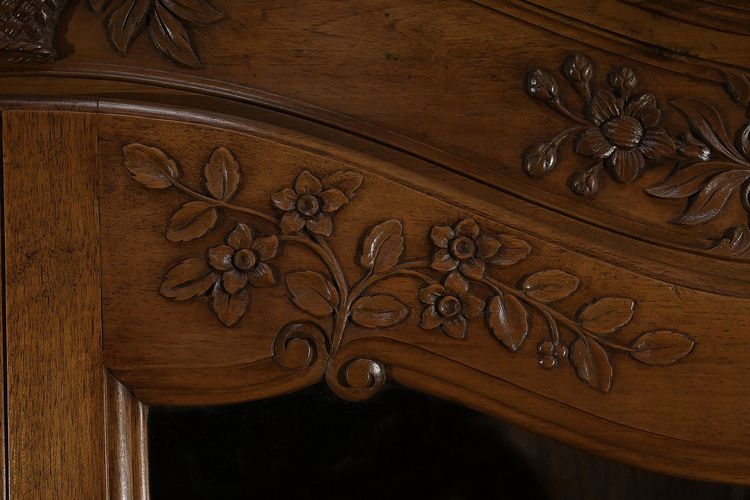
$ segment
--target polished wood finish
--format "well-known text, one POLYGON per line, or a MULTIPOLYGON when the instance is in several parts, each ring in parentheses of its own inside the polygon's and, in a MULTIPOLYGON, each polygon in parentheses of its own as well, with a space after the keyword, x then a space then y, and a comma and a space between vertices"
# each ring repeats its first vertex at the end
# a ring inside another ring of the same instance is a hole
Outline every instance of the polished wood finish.
POLYGON ((147 428, 148 409, 124 386, 112 374, 106 374, 107 456, 109 498, 115 500, 145 500, 149 499, 147 428))
POLYGON ((4 198, 7 313, 6 317, 8 420, 8 481, 11 498, 103 498, 106 490, 104 417, 104 382, 100 344, 101 328, 100 260, 96 187, 96 132, 93 117, 87 114, 13 111, 3 113, 4 198))
MULTIPOLYGON (((743 376, 750 364, 747 304, 750 299, 750 145, 747 109, 750 98, 750 54, 742 7, 733 2, 704 2, 443 0, 283 2, 94 0, 68 3, 53 64, 6 64, 0 67, 4 144, 9 485, 23 491, 30 487, 17 472, 46 471, 49 486, 59 478, 54 464, 19 453, 38 443, 14 422, 46 422, 47 404, 84 387, 92 395, 78 410, 93 430, 106 428, 110 495, 144 498, 142 413, 149 404, 215 404, 270 397, 324 381, 342 398, 362 401, 391 381, 457 402, 601 455, 667 473, 750 485, 750 389, 743 376), (103 370, 112 372, 108 384, 105 414, 103 370), (39 344, 37 326, 51 331, 39 344), (28 221, 54 220, 51 229, 28 221), (59 347, 48 339, 73 338, 59 347)), ((104 437, 96 431, 89 444, 71 448, 72 464, 86 445, 99 450, 86 458, 93 489, 103 473, 104 437)), ((55 437, 67 428, 59 417, 50 431, 55 437)))

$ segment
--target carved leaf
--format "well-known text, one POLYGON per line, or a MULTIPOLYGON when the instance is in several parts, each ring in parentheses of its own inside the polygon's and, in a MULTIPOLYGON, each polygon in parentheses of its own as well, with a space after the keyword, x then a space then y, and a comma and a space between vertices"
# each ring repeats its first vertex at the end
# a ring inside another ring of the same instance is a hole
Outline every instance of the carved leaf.
POLYGON ((523 152, 523 169, 530 177, 539 177, 549 172, 554 169, 557 163, 558 156, 557 145, 553 143, 539 143, 531 146, 523 152))
POLYGON ((160 149, 139 144, 134 143, 123 146, 123 151, 125 159, 125 165, 134 179, 149 188, 162 189, 167 188, 172 186, 171 178, 175 178, 179 177, 179 172, 175 162, 165 155, 160 149))
POLYGON ((734 101, 746 107, 750 101, 750 81, 746 75, 740 72, 729 70, 731 71, 722 71, 722 74, 725 80, 725 88, 734 101))
POLYGON ((187 300, 203 294, 217 282, 218 275, 212 271, 202 259, 188 259, 173 267, 167 274, 160 288, 160 292, 163 296, 177 300, 187 300))
POLYGON ((369 328, 386 327, 394 325, 400 322, 406 318, 409 312, 408 307, 395 298, 389 295, 375 295, 362 297, 355 301, 352 307, 351 317, 353 321, 362 326, 369 328))
POLYGON ((668 365, 676 362, 683 358, 692 352, 695 342, 687 335, 677 332, 665 330, 644 333, 631 342, 631 347, 640 350, 629 354, 635 359, 649 365, 668 365))
POLYGON ((687 198, 698 192, 708 179, 717 174, 726 171, 736 169, 737 165, 733 163, 720 161, 710 161, 706 162, 696 162, 685 166, 675 171, 659 185, 646 189, 647 193, 656 197, 678 199, 687 198))
POLYGON ((613 376, 613 369, 607 353, 602 346, 593 340, 579 338, 573 342, 571 352, 571 360, 579 377, 593 387, 604 392, 608 392, 611 388, 613 376))
POLYGON ((109 4, 111 0, 89 0, 89 5, 92 10, 100 15, 104 11, 109 4))
POLYGON ((746 158, 750 159, 750 123, 743 125, 738 131, 737 134, 737 142, 741 152, 746 158))
POLYGON ((583 327, 592 332, 601 334, 610 333, 617 331, 627 324, 631 319, 635 310, 635 302, 631 299, 623 297, 606 297, 586 305, 581 311, 578 316, 579 321, 581 321, 583 327))
POLYGON ((188 33, 180 20, 173 14, 160 2, 155 2, 151 15, 149 26, 149 32, 154 44, 159 51, 166 56, 180 63, 190 67, 196 68, 200 66, 200 62, 189 34, 188 33))
POLYGON ((211 5, 205 0, 158 0, 177 17, 193 24, 202 25, 210 24, 224 18, 224 13, 211 5))
POLYGON ((239 167, 238 163, 230 151, 223 147, 220 147, 213 151, 209 160, 204 169, 204 174, 206 187, 211 194, 216 198, 222 200, 228 200, 233 196, 237 189, 239 183, 240 177, 239 167))
POLYGON ((732 170, 717 174, 706 183, 691 201, 682 215, 676 219, 673 223, 684 225, 694 225, 704 223, 716 217, 723 209, 731 195, 740 187, 742 183, 750 177, 750 170, 732 170))
POLYGON ((686 118, 692 130, 702 139, 714 149, 733 161, 743 162, 741 155, 735 149, 724 127, 722 119, 716 110, 710 105, 701 100, 690 98, 685 98, 670 101, 686 118))
POLYGON ((490 328, 493 334, 505 347, 514 352, 520 348, 528 334, 529 328, 528 313, 525 307, 518 298, 512 295, 503 294, 495 296, 491 300, 487 312, 487 317, 490 328))
POLYGON ((362 175, 353 171, 337 171, 323 179, 323 183, 324 189, 337 189, 345 194, 347 198, 351 199, 352 197, 361 186, 363 181, 362 175))
POLYGON ((746 226, 738 226, 729 230, 724 238, 719 241, 712 247, 711 251, 717 255, 732 256, 740 255, 750 251, 750 229, 746 226))
POLYGON ((170 241, 190 241, 201 237, 214 227, 218 219, 218 212, 216 208, 207 202, 201 201, 193 201, 185 204, 171 217, 167 225, 166 236, 170 241))
POLYGON ((151 7, 151 0, 124 0, 111 14, 108 21, 108 30, 112 42, 116 49, 123 54, 125 54, 132 40, 145 24, 147 16, 151 7))
POLYGON ((530 297, 544 303, 549 303, 557 301, 567 297, 574 293, 578 288, 580 281, 576 276, 561 270, 547 270, 532 274, 523 283, 522 287, 525 293, 530 297))
POLYGON ((505 234, 497 234, 496 239, 500 242, 500 246, 496 254, 491 258, 490 263, 496 265, 509 266, 517 263, 524 259, 529 255, 531 248, 527 242, 517 237, 505 234))
POLYGON ((339 301, 339 295, 334 285, 320 274, 312 271, 300 271, 288 275, 286 280, 288 289, 292 296, 293 302, 301 309, 314 315, 322 317, 326 316, 332 313, 339 301))
POLYGON ((396 265, 404 249, 403 225, 399 220, 391 219, 373 227, 365 238, 363 245, 361 259, 361 264, 366 268, 371 269, 375 272, 382 272, 396 265))
POLYGON ((228 327, 235 326, 244 315, 247 309, 249 302, 249 293, 246 287, 233 294, 228 293, 217 283, 214 287, 212 294, 212 300, 211 305, 212 309, 221 322, 228 327))

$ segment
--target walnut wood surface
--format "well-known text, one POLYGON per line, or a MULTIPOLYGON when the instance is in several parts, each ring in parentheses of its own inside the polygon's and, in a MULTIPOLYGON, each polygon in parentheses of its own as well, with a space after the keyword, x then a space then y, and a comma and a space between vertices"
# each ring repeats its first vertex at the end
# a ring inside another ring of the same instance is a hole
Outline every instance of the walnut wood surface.
POLYGON ((104 383, 100 342, 101 331, 98 217, 96 199, 96 135, 93 117, 85 114, 36 112, 3 112, 4 195, 7 314, 6 318, 8 419, 8 474, 10 495, 20 498, 103 498, 106 490, 104 434, 104 383))
MULTIPOLYGON (((87 139, 37 149, 30 124, 4 133, 8 317, 10 484, 16 467, 47 468, 44 461, 23 462, 12 440, 31 438, 13 427, 14 416, 29 410, 13 391, 14 373, 33 373, 16 361, 36 346, 24 318, 51 320, 55 310, 18 309, 34 295, 14 274, 26 261, 42 258, 39 241, 93 252, 92 234, 101 253, 102 358, 82 344, 92 371, 105 366, 145 404, 210 404, 267 397, 323 380, 344 399, 364 399, 389 380, 468 405, 594 452, 669 473, 750 484, 750 410, 744 374, 749 365, 747 307, 750 296, 749 155, 750 54, 742 7, 732 2, 599 2, 441 1, 221 1, 176 2, 71 2, 53 64, 3 64, 0 77, 6 120, 24 116, 40 130, 56 130, 58 120, 78 122, 87 139), (74 195, 73 211, 59 213, 63 223, 33 240, 39 229, 21 225, 38 203, 52 216, 74 195), (56 170, 77 169, 54 186, 45 184, 56 170), (58 110, 47 121, 15 110, 58 110), (14 159, 39 160, 21 174, 14 159), (99 171, 86 170, 95 156, 99 171), (10 152, 8 140, 22 141, 10 152)), ((85 259, 84 280, 71 286, 75 252, 53 288, 41 281, 53 304, 84 301, 99 284, 96 265, 85 259)), ((113 399, 109 425, 117 429, 140 404, 113 399)), ((131 456, 128 467, 109 469, 113 477, 131 477, 138 457, 131 456)), ((103 385, 100 373, 75 375, 103 385)), ((41 394, 39 403, 58 397, 56 389, 41 394)), ((70 138, 50 135, 44 144, 70 138)))
POLYGON ((148 409, 124 386, 111 374, 106 374, 107 447, 107 458, 109 498, 115 500, 145 500, 149 498, 148 470, 147 421, 148 409))

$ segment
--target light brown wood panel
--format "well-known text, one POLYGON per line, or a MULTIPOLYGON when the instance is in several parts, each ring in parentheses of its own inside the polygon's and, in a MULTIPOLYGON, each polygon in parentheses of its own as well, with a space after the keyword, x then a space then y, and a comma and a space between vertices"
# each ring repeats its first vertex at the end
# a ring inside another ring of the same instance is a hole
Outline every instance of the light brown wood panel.
POLYGON ((749 396, 741 372, 750 362, 744 349, 745 300, 672 285, 658 278, 658 265, 643 274, 611 264, 625 238, 601 234, 596 242, 606 249, 587 256, 546 239, 548 224, 543 216, 529 222, 526 205, 511 208, 510 198, 454 175, 398 166, 255 122, 241 133, 221 129, 215 116, 208 127, 176 120, 114 115, 99 118, 105 359, 117 376, 148 404, 212 404, 259 398, 310 385, 323 377, 340 396, 355 400, 370 397, 387 379, 470 406, 607 456, 677 474, 747 482, 748 407, 740 403, 749 396), (420 280, 445 280, 446 272, 436 274, 434 228, 454 226, 463 219, 475 219, 484 234, 499 238, 521 253, 504 264, 488 265, 485 277, 471 282, 471 290, 485 301, 485 313, 472 320, 464 338, 451 338, 455 331, 426 328, 420 320, 426 306, 419 301, 420 280), (274 208, 270 195, 295 181, 306 169, 323 179, 335 172, 354 172, 362 178, 355 195, 335 214, 333 230, 322 239, 338 257, 325 265, 307 251, 318 243, 293 246, 300 238, 273 227, 284 212, 274 208), (252 226, 256 238, 278 238, 278 255, 268 256, 276 281, 234 290, 232 307, 216 302, 216 293, 225 293, 209 256, 231 240, 239 222, 252 226), (354 283, 363 276, 368 237, 375 231, 404 236, 403 248, 396 244, 390 252, 418 273, 382 282, 363 296, 378 296, 380 302, 338 304, 339 297, 363 292, 354 283), (607 367, 602 378, 588 374, 572 341, 587 322, 584 311, 601 299, 624 324, 610 325, 617 335, 590 336, 608 352, 588 368, 607 367), (658 361, 672 366, 649 366, 629 357, 627 343, 655 331, 694 343, 677 357, 658 361), (528 324, 514 301, 501 327, 493 314, 494 285, 528 305, 528 324), (223 164, 233 189, 225 201, 206 180, 223 164), (542 295, 535 303, 534 279, 563 290, 564 301, 542 295), (550 330, 550 316, 563 332, 558 350, 551 356, 544 344, 550 330), (334 323, 330 308, 305 295, 311 288, 341 308, 334 323), (163 167, 174 182, 160 178, 163 167), (288 328, 297 319, 303 326, 288 328))
POLYGON ((101 352, 101 331, 95 124, 92 116, 77 113, 33 112, 3 112, 4 207, 7 307, 6 311, 9 489, 11 498, 53 498, 100 499, 106 496, 104 386, 101 352))

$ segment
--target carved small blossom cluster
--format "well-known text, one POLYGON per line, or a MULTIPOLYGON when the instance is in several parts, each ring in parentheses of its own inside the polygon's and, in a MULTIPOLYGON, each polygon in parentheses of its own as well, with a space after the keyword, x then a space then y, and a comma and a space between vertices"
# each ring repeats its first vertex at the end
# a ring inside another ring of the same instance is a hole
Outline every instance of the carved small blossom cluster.
POLYGON ((530 72, 526 81, 526 92, 577 124, 547 142, 532 145, 523 153, 524 169, 530 176, 538 177, 551 171, 557 166, 559 145, 568 137, 575 137, 575 152, 595 160, 595 164, 573 173, 568 181, 571 189, 579 195, 594 196, 600 189, 599 174, 606 169, 617 182, 629 183, 636 179, 647 165, 647 161, 673 157, 676 153, 675 142, 660 125, 661 113, 654 95, 649 93, 635 94, 640 82, 634 70, 628 67, 615 68, 608 75, 609 88, 592 90, 594 73, 592 60, 580 54, 568 56, 560 71, 584 101, 582 113, 575 113, 564 104, 558 82, 552 73, 542 69, 536 69, 530 72))

